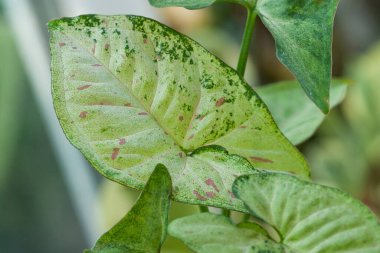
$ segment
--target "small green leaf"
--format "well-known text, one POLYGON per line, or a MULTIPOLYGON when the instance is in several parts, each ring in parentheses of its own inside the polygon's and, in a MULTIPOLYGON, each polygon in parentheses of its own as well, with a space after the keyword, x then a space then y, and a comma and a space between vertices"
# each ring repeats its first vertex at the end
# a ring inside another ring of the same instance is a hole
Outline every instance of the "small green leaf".
POLYGON ((242 202, 231 200, 232 175, 252 174, 251 164, 259 169, 285 171, 305 178, 309 178, 309 169, 302 155, 282 134, 274 122, 267 108, 258 96, 236 72, 195 42, 153 20, 135 16, 101 16, 88 15, 75 18, 66 18, 49 22, 51 37, 53 97, 57 115, 68 139, 79 148, 96 169, 109 179, 141 190, 156 164, 161 163, 167 167, 173 179, 173 198, 182 202, 222 207, 246 211, 242 202), (238 162, 236 157, 228 154, 238 154, 251 162, 238 162), (228 151, 216 148, 197 149, 210 145, 224 146, 228 151))
POLYGON ((380 226, 374 214, 366 207, 358 201, 339 190, 306 182, 288 175, 277 173, 260 173, 241 177, 235 181, 233 189, 235 195, 242 200, 250 210, 253 215, 273 226, 278 232, 282 242, 285 246, 297 252, 319 253, 340 252, 348 253, 355 252, 375 253, 380 252, 380 226))
POLYGON ((184 7, 188 9, 199 9, 207 7, 211 5, 218 0, 149 0, 149 2, 152 6, 160 8, 163 7, 172 7, 170 6, 184 7))
POLYGON ((326 114, 329 110, 329 91, 331 80, 331 65, 332 67, 331 53, 333 22, 339 0, 257 0, 256 11, 265 25, 272 34, 276 42, 277 55, 281 62, 288 67, 296 77, 311 100, 326 114))
POLYGON ((165 166, 158 164, 147 183, 140 197, 129 213, 109 231, 100 237, 93 250, 86 251, 90 253, 105 253, 103 252, 122 253, 126 252, 135 253, 158 253, 166 237, 166 232, 168 220, 168 214, 170 202, 170 198, 172 183, 170 176, 165 166))
MULTIPOLYGON (((289 140, 296 146, 311 137, 325 118, 325 116, 307 97, 299 86, 299 83, 294 81, 287 81, 279 83, 265 86, 256 90, 257 92, 266 104, 271 112, 280 129, 289 140)), ((330 91, 331 103, 331 108, 339 104, 344 98, 346 93, 348 82, 341 80, 334 80, 330 91)))
POLYGON ((250 227, 236 226, 226 217, 209 213, 203 213, 181 218, 170 223, 169 228, 169 234, 174 237, 179 239, 185 243, 192 250, 197 253, 209 253, 213 252, 224 253, 257 253, 261 252, 280 253, 285 252, 284 248, 279 244, 269 238, 265 230, 257 225, 252 223, 250 227))

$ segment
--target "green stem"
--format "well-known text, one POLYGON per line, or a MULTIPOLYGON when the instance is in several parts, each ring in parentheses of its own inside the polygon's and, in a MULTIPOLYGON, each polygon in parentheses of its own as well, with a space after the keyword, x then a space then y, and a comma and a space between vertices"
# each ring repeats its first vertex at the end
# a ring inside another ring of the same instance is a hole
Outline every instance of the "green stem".
POLYGON ((246 214, 245 213, 243 220, 244 222, 248 222, 250 220, 251 216, 252 215, 246 214))
POLYGON ((248 14, 248 15, 244 32, 242 43, 239 60, 238 64, 237 69, 238 74, 242 77, 244 77, 246 67, 249 53, 249 50, 252 38, 254 28, 257 14, 253 7, 251 10, 247 8, 248 14))
POLYGON ((230 218, 231 212, 230 210, 226 209, 222 209, 222 214, 227 217, 230 218))
POLYGON ((208 207, 206 206, 199 205, 199 208, 201 213, 208 212, 209 212, 208 207))

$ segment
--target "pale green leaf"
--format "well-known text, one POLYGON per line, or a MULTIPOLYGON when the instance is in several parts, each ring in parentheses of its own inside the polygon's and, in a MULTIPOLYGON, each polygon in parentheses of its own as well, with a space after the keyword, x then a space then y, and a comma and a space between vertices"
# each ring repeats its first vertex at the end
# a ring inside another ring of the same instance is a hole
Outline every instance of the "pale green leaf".
POLYGON ((309 168, 299 151, 284 137, 275 124, 267 108, 256 94, 237 73, 192 40, 152 20, 135 16, 98 16, 88 15, 75 18, 66 18, 50 22, 52 62, 53 95, 56 112, 67 137, 104 176, 127 186, 141 189, 157 163, 162 163, 167 167, 173 179, 175 200, 189 203, 220 206, 244 211, 244 205, 231 197, 231 175, 251 174, 252 170, 250 163, 240 161, 223 150, 216 148, 197 149, 203 146, 217 145, 225 147, 230 154, 237 154, 245 158, 258 169, 286 171, 307 179, 309 175, 309 168))
POLYGON ((170 6, 184 7, 190 9, 198 9, 207 7, 211 5, 218 0, 149 0, 149 2, 152 6, 160 8, 163 7, 172 7, 170 6))
POLYGON ((321 253, 348 253, 352 252, 361 253, 380 253, 380 226, 374 214, 365 206, 345 193, 339 190, 306 182, 291 176, 279 173, 262 173, 239 177, 234 184, 233 190, 235 195, 242 200, 250 210, 252 214, 273 226, 278 232, 282 242, 285 246, 296 252, 321 253))
POLYGON ((160 8, 165 7, 177 6, 178 7, 184 7, 188 9, 199 9, 207 7, 217 2, 227 2, 239 4, 248 8, 252 8, 254 5, 255 0, 149 0, 149 2, 152 6, 160 8))
POLYGON ((270 239, 264 229, 255 224, 250 224, 250 227, 241 227, 234 225, 227 217, 208 213, 202 213, 177 219, 169 224, 169 234, 181 240, 191 249, 197 253, 209 253, 213 252, 224 253, 257 253, 261 252, 280 253, 285 252, 283 246, 270 239))
MULTIPOLYGON (((286 81, 280 83, 268 85, 257 89, 257 92, 268 107, 280 129, 289 140, 295 145, 297 145, 303 142, 312 136, 325 118, 325 116, 307 97, 302 90, 297 82, 293 81, 286 81)), ((341 80, 334 80, 330 92, 331 101, 330 108, 332 108, 339 104, 344 99, 346 92, 348 82, 341 80)))
POLYGON ((306 93, 315 104, 326 114, 329 110, 329 91, 331 79, 331 53, 333 22, 339 0, 257 0, 256 11, 265 25, 272 34, 276 42, 277 55, 281 62, 289 68, 301 84, 306 93))
POLYGON ((166 238, 169 208, 172 183, 170 176, 165 166, 159 164, 156 167, 146 185, 137 202, 126 216, 110 230, 100 237, 93 250, 85 251, 91 253, 103 253, 107 252, 111 253, 156 253, 160 251, 161 246, 166 238))

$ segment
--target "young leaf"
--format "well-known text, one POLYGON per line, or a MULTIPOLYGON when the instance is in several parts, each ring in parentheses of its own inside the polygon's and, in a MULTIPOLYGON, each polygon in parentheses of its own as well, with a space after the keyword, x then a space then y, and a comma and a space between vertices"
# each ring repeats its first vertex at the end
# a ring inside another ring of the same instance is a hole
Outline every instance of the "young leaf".
POLYGON ((172 184, 170 176, 165 166, 160 164, 156 166, 140 197, 129 213, 109 231, 100 237, 93 249, 84 252, 92 253, 109 252, 116 253, 120 252, 143 253, 158 253, 166 237, 166 233, 171 190, 172 184))
POLYGON ((257 0, 256 11, 265 25, 272 34, 276 42, 277 55, 281 62, 288 67, 298 80, 308 96, 325 114, 329 111, 329 91, 331 80, 331 52, 333 21, 339 0, 257 0))
POLYGON ((252 214, 273 226, 278 232, 284 245, 295 252, 321 253, 326 252, 360 252, 373 253, 380 252, 380 226, 374 214, 366 207, 358 201, 339 190, 306 182, 285 174, 275 173, 261 173, 241 177, 235 181, 233 189, 235 195, 242 200, 250 210, 252 214))
POLYGON ((268 235, 264 229, 253 223, 249 226, 235 226, 227 217, 208 213, 202 213, 180 218, 170 223, 168 231, 170 235, 181 240, 191 249, 197 253, 208 253, 212 252, 225 253, 251 253, 260 252, 283 253, 285 250, 282 245, 277 243, 269 238, 268 235))
MULTIPOLYGON (((298 82, 292 81, 287 81, 279 83, 265 86, 256 90, 257 92, 266 104, 271 112, 280 129, 284 134, 294 145, 298 145, 312 136, 324 119, 325 115, 310 101, 299 86, 298 82)), ((339 104, 344 99, 347 88, 347 82, 342 80, 334 80, 330 91, 331 103, 331 108, 339 104)))
POLYGON ((152 6, 160 8, 163 7, 172 7, 170 6, 184 7, 188 9, 199 9, 207 7, 211 5, 218 0, 149 0, 149 2, 152 6))
POLYGON ((167 167, 172 177, 174 186, 173 198, 182 201, 220 206, 231 202, 231 184, 222 184, 230 176, 251 173, 253 168, 244 164, 233 166, 228 165, 228 161, 235 163, 235 158, 223 150, 205 149, 199 154, 195 150, 203 146, 216 145, 225 147, 229 153, 237 154, 247 159, 258 169, 286 171, 307 179, 309 170, 303 157, 279 131, 267 108, 253 90, 234 71, 195 42, 155 21, 135 16, 99 16, 88 15, 75 18, 66 18, 49 22, 51 38, 53 95, 56 112, 67 137, 105 177, 128 186, 141 189, 157 163, 162 163, 167 167), (202 157, 214 157, 218 160, 214 163, 202 157), (220 201, 214 201, 214 195, 222 194, 220 201), (193 177, 193 181, 187 180, 186 175, 193 177))

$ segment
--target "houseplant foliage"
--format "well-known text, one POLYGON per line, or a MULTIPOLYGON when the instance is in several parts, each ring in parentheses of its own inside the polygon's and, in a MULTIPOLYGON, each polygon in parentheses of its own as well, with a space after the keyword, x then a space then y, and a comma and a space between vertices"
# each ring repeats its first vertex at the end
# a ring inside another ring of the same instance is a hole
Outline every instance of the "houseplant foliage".
POLYGON ((158 252, 166 237, 166 231, 170 201, 171 188, 172 184, 170 176, 165 166, 158 164, 149 179, 140 197, 134 206, 124 218, 109 231, 102 236, 97 242, 93 250, 84 251, 89 253, 104 252, 130 252, 153 253, 158 252))
POLYGON ((195 42, 152 20, 134 16, 82 16, 74 19, 63 19, 50 22, 52 53, 53 93, 56 111, 66 135, 102 174, 111 179, 131 187, 142 188, 155 165, 161 163, 166 165, 173 179, 173 199, 189 203, 209 205, 245 211, 242 203, 231 196, 232 182, 237 175, 252 173, 251 164, 260 169, 288 171, 306 179, 309 175, 309 169, 303 157, 280 132, 263 102, 236 72, 206 51, 195 42))
MULTIPOLYGON (((145 190, 134 208, 113 228, 99 239, 92 252, 158 252, 165 236, 169 193, 172 184, 171 199, 184 203, 223 208, 226 218, 205 214, 176 221, 171 226, 171 235, 181 239, 197 252, 212 252, 225 246, 219 239, 211 246, 203 238, 187 236, 188 231, 182 226, 198 227, 211 238, 216 234, 211 223, 224 229, 218 234, 228 237, 229 230, 242 235, 238 245, 231 242, 228 252, 305 252, 326 252, 331 249, 342 250, 359 249, 363 252, 375 252, 379 249, 378 240, 379 225, 371 212, 359 203, 343 193, 308 182, 311 173, 303 156, 283 134, 305 122, 304 126, 295 130, 297 139, 288 136, 296 145, 310 136, 324 117, 314 106, 307 109, 315 117, 302 118, 295 108, 303 105, 276 98, 292 94, 302 103, 309 103, 296 88, 296 83, 274 85, 261 91, 274 113, 278 124, 285 129, 279 129, 267 106, 256 92, 243 79, 254 23, 258 15, 275 38, 278 58, 293 72, 309 98, 325 113, 329 110, 331 71, 331 42, 332 24, 338 1, 282 1, 262 0, 257 1, 230 0, 246 7, 249 12, 237 72, 191 39, 153 20, 137 16, 109 16, 87 15, 50 21, 49 25, 52 60, 52 87, 55 109, 66 136, 102 175, 125 186, 145 190), (249 222, 236 226, 228 221, 228 210, 239 211, 260 218, 264 227, 249 222), (373 236, 363 238, 355 234, 364 230, 372 232, 373 236), (209 225, 197 224, 198 219, 211 219, 209 225), (277 231, 280 240, 276 241, 272 231, 277 231), (293 109, 281 113, 283 106, 293 109), (324 243, 323 238, 335 235, 324 243), (308 235, 314 231, 320 231, 313 236, 308 235), (314 212, 316 217, 307 217, 314 212)), ((219 1, 152 1, 151 4, 160 7, 176 5, 192 9, 205 7, 219 1)), ((344 97, 345 85, 337 84, 332 91, 335 105, 344 97)))
POLYGON ((253 175, 243 176, 235 181, 233 191, 235 195, 243 201, 253 215, 274 227, 280 239, 278 243, 264 230, 253 229, 243 224, 236 226, 222 218, 211 214, 198 214, 179 219, 171 223, 170 228, 171 234, 183 240, 196 252, 202 253, 211 252, 261 252, 265 250, 273 252, 380 252, 380 227, 378 221, 371 211, 360 203, 339 190, 302 181, 294 177, 278 173, 261 173, 253 175), (221 233, 218 228, 226 226, 221 233))

